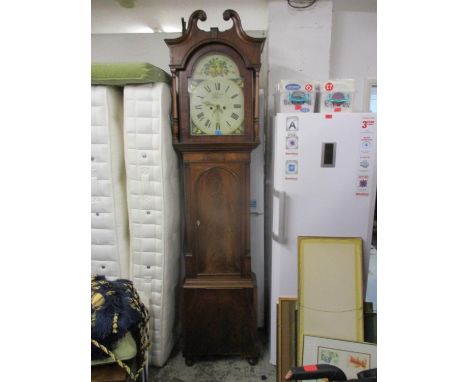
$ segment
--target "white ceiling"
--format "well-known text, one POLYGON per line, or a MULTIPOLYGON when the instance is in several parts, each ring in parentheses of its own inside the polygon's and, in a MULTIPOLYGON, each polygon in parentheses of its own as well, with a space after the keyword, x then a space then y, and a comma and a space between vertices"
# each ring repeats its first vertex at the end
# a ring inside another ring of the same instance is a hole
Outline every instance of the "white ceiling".
MULTIPOLYGON (((210 27, 217 27, 221 30, 228 29, 232 25, 232 21, 225 22, 222 17, 223 10, 234 9, 240 14, 244 31, 268 30, 268 2, 281 1, 285 2, 288 0, 91 0, 91 30, 92 34, 121 33, 146 33, 163 32, 168 33, 181 32, 181 17, 187 22, 192 12, 198 9, 204 10, 208 16, 206 22, 199 22, 197 26, 208 31, 210 27), (134 4, 133 8, 125 8, 118 3, 125 3, 134 4)), ((322 1, 333 1, 334 11, 357 12, 377 12, 377 0, 318 0, 322 1)))
MULTIPOLYGON (((182 16, 187 22, 192 12, 198 9, 204 10, 208 16, 206 22, 198 22, 199 28, 208 30, 212 27, 217 27, 221 30, 228 29, 232 25, 232 21, 225 22, 222 17, 223 10, 234 9, 239 13, 244 30, 266 30, 268 19, 267 5, 269 0, 231 0, 227 1, 217 0, 133 0, 134 8, 127 8, 120 6, 118 0, 91 0, 91 30, 92 34, 116 33, 148 33, 159 32, 178 32, 182 31, 181 22, 182 16)), ((119 0, 122 1, 132 2, 132 0, 119 0)))

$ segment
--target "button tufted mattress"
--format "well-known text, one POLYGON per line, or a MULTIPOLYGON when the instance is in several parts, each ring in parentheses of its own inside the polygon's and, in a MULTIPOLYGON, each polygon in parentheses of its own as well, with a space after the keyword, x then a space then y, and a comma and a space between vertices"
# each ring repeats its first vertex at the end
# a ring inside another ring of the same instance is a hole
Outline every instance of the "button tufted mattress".
POLYGON ((91 243, 92 274, 104 275, 110 278, 127 278, 129 274, 129 240, 123 144, 123 113, 122 90, 117 88, 104 86, 91 86, 91 184, 92 188, 91 221, 91 243))
POLYGON ((173 148, 169 118, 171 103, 170 88, 165 82, 153 84, 129 85, 124 86, 124 124, 125 162, 127 177, 127 194, 130 228, 130 275, 138 292, 150 309, 150 328, 152 336, 152 346, 149 357, 151 365, 161 366, 167 361, 173 347, 176 317, 176 293, 180 278, 182 242, 181 231, 181 210, 179 175, 177 156, 173 148))

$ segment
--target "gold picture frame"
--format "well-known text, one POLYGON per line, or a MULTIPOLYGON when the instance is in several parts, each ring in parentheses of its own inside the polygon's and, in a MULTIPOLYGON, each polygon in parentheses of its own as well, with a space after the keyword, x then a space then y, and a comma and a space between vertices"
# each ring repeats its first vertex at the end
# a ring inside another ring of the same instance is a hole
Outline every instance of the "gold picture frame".
POLYGON ((362 342, 364 338, 363 288, 362 281, 362 239, 345 237, 302 237, 298 238, 298 329, 297 333, 298 351, 297 357, 300 366, 302 363, 304 335, 332 338, 343 340, 362 342))

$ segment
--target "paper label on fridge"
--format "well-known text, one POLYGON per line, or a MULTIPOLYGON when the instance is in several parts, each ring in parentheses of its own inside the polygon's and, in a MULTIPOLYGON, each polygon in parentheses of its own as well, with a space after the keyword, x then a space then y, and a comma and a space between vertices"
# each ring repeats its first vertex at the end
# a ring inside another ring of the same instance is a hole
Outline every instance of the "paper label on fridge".
POLYGON ((368 196, 369 194, 369 176, 365 175, 361 175, 359 176, 358 177, 357 184, 356 195, 361 196, 368 196))
POLYGON ((294 116, 292 117, 287 117, 286 122, 286 130, 289 131, 298 131, 299 129, 299 121, 298 117, 294 116))
POLYGON ((298 161, 296 160, 287 160, 285 164, 285 175, 286 175, 285 179, 288 180, 297 180, 298 170, 298 161))
POLYGON ((286 138, 286 149, 291 150, 297 150, 298 148, 298 136, 295 134, 288 134, 286 138))
POLYGON ((362 131, 369 131, 369 128, 374 125, 375 125, 375 119, 372 117, 367 117, 363 118, 361 126, 362 131))
POLYGON ((370 166, 368 158, 363 158, 361 157, 360 163, 360 167, 361 171, 362 169, 366 169, 370 166))
POLYGON ((368 152, 372 149, 373 141, 373 137, 369 135, 365 134, 364 133, 361 137, 361 152, 368 152))

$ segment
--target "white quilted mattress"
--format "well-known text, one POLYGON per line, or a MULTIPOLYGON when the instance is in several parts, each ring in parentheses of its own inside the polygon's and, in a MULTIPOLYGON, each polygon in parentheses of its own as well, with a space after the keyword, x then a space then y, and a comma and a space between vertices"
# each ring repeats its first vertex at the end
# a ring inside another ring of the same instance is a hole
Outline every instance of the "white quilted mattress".
POLYGON ((118 88, 102 86, 91 86, 91 138, 92 142, 91 151, 91 183, 92 187, 91 220, 91 243, 92 274, 104 275, 110 278, 127 278, 129 274, 129 241, 124 159, 123 140, 123 112, 122 91, 118 88))
POLYGON ((130 275, 141 297, 148 304, 150 312, 150 328, 152 335, 152 346, 149 357, 151 365, 162 366, 169 357, 175 341, 176 303, 176 293, 179 282, 182 256, 181 209, 178 162, 172 143, 169 114, 171 103, 170 88, 164 83, 139 85, 127 85, 124 89, 124 120, 125 160, 127 176, 127 193, 131 236, 130 275))

